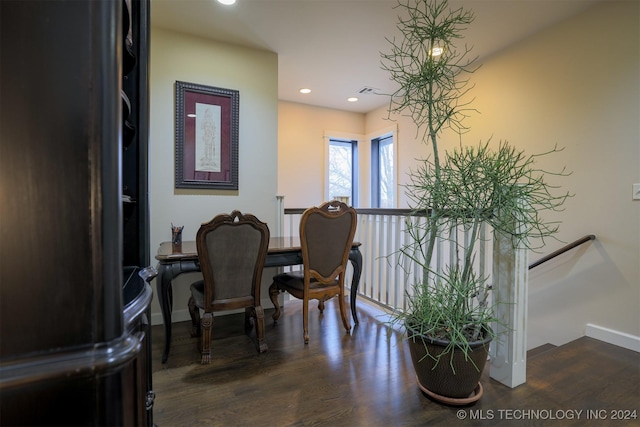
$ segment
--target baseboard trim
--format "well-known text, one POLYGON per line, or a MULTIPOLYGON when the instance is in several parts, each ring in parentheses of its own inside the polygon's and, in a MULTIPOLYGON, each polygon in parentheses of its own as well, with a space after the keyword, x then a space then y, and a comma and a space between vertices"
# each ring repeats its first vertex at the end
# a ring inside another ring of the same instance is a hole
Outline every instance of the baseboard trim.
MULTIPOLYGON (((172 323, 180 322, 190 320, 190 315, 188 309, 183 309, 179 310, 172 310, 172 323)), ((152 326, 157 325, 162 325, 163 323, 162 315, 159 311, 158 313, 151 313, 151 322, 152 326)))
MULTIPOLYGON (((185 321, 191 321, 191 317, 187 308, 177 310, 172 310, 172 323, 175 323, 185 321)), ((151 313, 151 325, 162 325, 163 321, 161 312, 151 313)), ((243 313, 245 309, 239 309, 235 310, 232 310, 216 312, 215 315, 218 316, 230 314, 243 313)), ((261 304, 264 310, 271 308, 273 308, 273 304, 270 299, 261 298, 261 304)), ((282 293, 279 297, 280 304, 284 303, 283 302, 283 296, 282 293)))
POLYGON ((640 352, 640 337, 592 324, 587 324, 585 328, 585 336, 592 338, 634 351, 640 352))

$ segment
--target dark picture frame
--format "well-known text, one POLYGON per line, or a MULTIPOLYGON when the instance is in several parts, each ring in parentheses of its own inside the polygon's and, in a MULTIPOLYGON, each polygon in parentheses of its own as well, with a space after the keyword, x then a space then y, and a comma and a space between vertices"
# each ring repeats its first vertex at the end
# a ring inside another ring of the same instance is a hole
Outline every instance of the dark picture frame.
POLYGON ((175 128, 175 188, 191 188, 233 190, 238 190, 239 91, 179 81, 175 82, 176 105, 175 128))

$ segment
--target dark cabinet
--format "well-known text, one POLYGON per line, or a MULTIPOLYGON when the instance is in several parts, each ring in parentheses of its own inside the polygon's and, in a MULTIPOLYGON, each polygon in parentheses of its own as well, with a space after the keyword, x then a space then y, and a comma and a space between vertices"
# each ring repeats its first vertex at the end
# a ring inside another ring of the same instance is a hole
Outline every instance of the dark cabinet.
POLYGON ((123 265, 128 266, 146 266, 150 263, 149 244, 148 195, 148 134, 149 112, 148 78, 149 36, 149 6, 147 0, 123 0, 122 67, 122 100, 123 112, 122 135, 122 189, 123 211, 123 237, 125 243, 123 249, 123 265))
POLYGON ((148 309, 152 297, 150 285, 136 273, 149 263, 147 182, 148 96, 148 0, 65 1, 61 0, 1 0, 0 5, 0 207, 0 425, 152 425, 152 400, 148 309))
POLYGON ((155 275, 155 269, 153 275, 147 276, 147 282, 140 275, 140 269, 136 267, 125 267, 124 272, 124 280, 123 293, 125 333, 139 344, 139 348, 134 358, 127 366, 127 373, 128 379, 123 398, 124 405, 125 419, 135 420, 135 425, 146 426, 152 426, 152 412, 155 395, 152 389, 151 348, 151 338, 149 305, 152 297, 152 292, 148 283, 155 275))

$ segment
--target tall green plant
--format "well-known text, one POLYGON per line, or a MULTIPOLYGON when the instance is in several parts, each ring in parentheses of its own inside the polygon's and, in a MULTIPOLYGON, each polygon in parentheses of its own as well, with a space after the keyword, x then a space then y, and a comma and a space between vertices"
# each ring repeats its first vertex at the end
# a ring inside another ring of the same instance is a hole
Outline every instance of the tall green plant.
MULTIPOLYGON (((405 187, 413 210, 427 218, 425 222, 406 221, 411 242, 399 250, 403 255, 423 267, 423 280, 417 284, 406 312, 399 314, 398 319, 411 323, 413 329, 441 336, 445 331, 453 342, 452 348, 468 348, 468 339, 475 338, 493 318, 493 307, 487 306, 487 295, 490 289, 486 279, 473 270, 476 249, 485 223, 495 233, 511 236, 513 245, 531 247, 531 238, 544 238, 557 232, 558 224, 544 220, 543 212, 560 210, 569 194, 554 195, 555 188, 547 183, 545 177, 549 173, 535 166, 538 157, 558 151, 556 147, 545 154, 528 155, 501 141, 496 150, 490 149, 490 140, 473 147, 460 146, 442 157, 438 145, 443 129, 450 129, 461 135, 468 130, 462 122, 472 110, 470 103, 462 101, 473 87, 468 77, 478 69, 470 48, 462 44, 462 33, 474 19, 473 12, 462 9, 450 10, 447 0, 400 0, 397 7, 402 13, 398 25, 401 37, 388 40, 391 52, 382 54, 382 65, 399 88, 390 96, 389 114, 410 115, 423 142, 430 145, 433 156, 419 162, 417 168, 409 172, 409 184, 405 187), (431 266, 437 239, 449 239, 455 247, 456 261, 441 273, 431 266), (462 242, 448 237, 450 232, 462 227, 469 238, 462 242)), ((564 170, 555 174, 564 175, 564 170)))
MULTIPOLYGON (((402 36, 398 39, 388 39, 392 52, 383 55, 382 67, 390 73, 390 78, 398 84, 398 89, 391 95, 389 113, 409 114, 425 142, 430 142, 433 154, 433 171, 436 184, 443 182, 440 176, 440 157, 438 143, 438 136, 443 129, 450 128, 460 133, 466 130, 462 122, 469 110, 469 104, 460 101, 470 88, 468 79, 461 77, 478 69, 474 64, 478 57, 470 57, 470 49, 458 50, 453 43, 462 38, 462 32, 474 19, 474 14, 461 8, 453 11, 448 8, 448 1, 433 1, 425 0, 416 2, 400 0, 397 7, 406 13, 407 17, 399 17, 398 28, 402 36)), ((426 258, 430 260, 434 252, 438 222, 438 200, 434 198, 419 206, 430 207, 429 233, 432 237, 428 242, 426 258)))
POLYGON ((474 65, 478 57, 470 57, 471 50, 465 45, 464 50, 457 50, 455 42, 462 38, 462 32, 474 19, 474 14, 461 8, 453 11, 448 9, 448 2, 424 0, 416 2, 410 0, 400 1, 397 7, 408 16, 399 18, 398 28, 402 36, 398 39, 387 39, 390 45, 390 53, 382 53, 382 68, 390 73, 390 78, 398 84, 398 88, 390 97, 390 113, 408 114, 419 129, 424 129, 423 139, 428 138, 432 145, 435 165, 439 166, 438 135, 441 130, 451 128, 459 132, 467 130, 462 122, 470 109, 468 103, 463 103, 459 100, 470 90, 469 81, 462 76, 473 72, 478 68, 474 65))

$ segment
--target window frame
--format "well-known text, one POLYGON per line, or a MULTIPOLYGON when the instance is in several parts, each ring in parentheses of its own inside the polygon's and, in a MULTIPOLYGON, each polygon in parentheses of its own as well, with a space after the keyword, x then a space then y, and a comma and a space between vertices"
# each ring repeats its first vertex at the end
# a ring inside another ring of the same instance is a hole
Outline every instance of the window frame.
POLYGON ((351 172, 352 176, 352 189, 349 202, 351 206, 358 206, 360 197, 359 172, 359 155, 358 150, 364 137, 361 135, 344 133, 342 132, 325 132, 324 136, 325 144, 325 157, 324 168, 325 172, 324 183, 324 197, 325 201, 333 199, 330 193, 330 152, 331 142, 334 141, 345 143, 350 143, 352 148, 352 168, 351 172))
MULTIPOLYGON (((349 196, 350 201, 349 204, 356 207, 358 200, 358 141, 354 140, 339 138, 329 138, 329 148, 333 143, 348 144, 351 149, 351 193, 349 196)), ((338 197, 345 195, 333 195, 329 194, 327 199, 332 199, 338 197)), ((328 185, 330 188, 330 175, 328 185)), ((327 191, 331 191, 329 187, 327 191)))
POLYGON ((381 203, 380 172, 380 143, 391 138, 393 160, 391 177, 393 181, 390 186, 393 198, 392 205, 388 208, 396 208, 399 202, 398 185, 398 180, 397 131, 394 129, 389 131, 380 133, 370 138, 371 150, 370 181, 370 203, 372 208, 380 208, 381 203))

